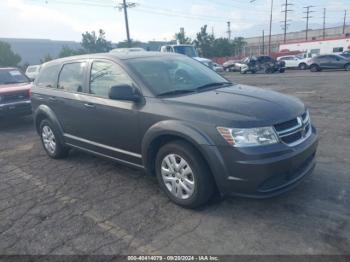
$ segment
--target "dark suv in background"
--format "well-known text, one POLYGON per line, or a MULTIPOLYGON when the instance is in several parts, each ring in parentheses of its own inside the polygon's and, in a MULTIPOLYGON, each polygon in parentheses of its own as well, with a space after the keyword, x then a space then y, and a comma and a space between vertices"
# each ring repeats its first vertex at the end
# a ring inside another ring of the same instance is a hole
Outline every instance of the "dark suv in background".
POLYGON ((284 73, 285 71, 285 61, 278 61, 269 56, 250 56, 252 57, 248 57, 243 60, 243 65, 241 66, 240 71, 242 74, 246 74, 248 72, 254 73, 261 72, 266 73, 268 74, 277 72, 284 73))
POLYGON ((34 85, 32 99, 36 129, 41 137, 44 149, 51 158, 66 157, 70 148, 75 148, 145 170, 150 174, 156 174, 159 183, 171 200, 184 207, 196 207, 207 202, 215 191, 228 195, 232 194, 258 198, 270 197, 286 191, 294 187, 314 169, 317 144, 316 130, 311 123, 309 112, 300 100, 271 91, 231 83, 227 80, 199 62, 185 56, 165 53, 141 52, 128 53, 100 54, 73 57, 57 60, 44 64, 34 85))
POLYGON ((348 71, 350 71, 350 58, 340 55, 333 54, 329 55, 320 55, 313 58, 308 62, 310 69, 311 72, 316 72, 320 71, 324 69, 342 69, 348 71))

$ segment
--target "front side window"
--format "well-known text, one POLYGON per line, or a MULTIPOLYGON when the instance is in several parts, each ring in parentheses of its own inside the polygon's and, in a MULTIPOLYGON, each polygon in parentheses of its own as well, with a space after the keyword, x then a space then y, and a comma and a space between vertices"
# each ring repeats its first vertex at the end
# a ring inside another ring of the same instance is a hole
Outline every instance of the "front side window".
POLYGON ((155 95, 160 95, 167 94, 171 92, 177 93, 184 92, 194 92, 204 86, 222 83, 228 83, 227 80, 215 72, 199 62, 185 56, 175 56, 173 57, 161 57, 145 58, 131 59, 126 61, 130 68, 133 70, 155 95))
POLYGON ((109 98, 109 91, 112 86, 129 85, 131 86, 133 83, 131 79, 123 69, 118 65, 114 63, 105 61, 95 61, 92 65, 90 79, 90 93, 97 96, 105 98, 109 98))
POLYGON ((84 80, 84 75, 87 64, 86 62, 77 62, 75 63, 65 64, 62 69, 59 78, 58 88, 69 92, 83 92, 84 80))
POLYGON ((0 70, 0 84, 10 84, 25 83, 29 82, 28 78, 22 74, 19 70, 15 69, 2 69, 4 70, 0 70))
POLYGON ((58 75, 60 69, 60 65, 49 65, 43 67, 39 75, 36 80, 36 84, 38 87, 47 88, 55 88, 58 75))

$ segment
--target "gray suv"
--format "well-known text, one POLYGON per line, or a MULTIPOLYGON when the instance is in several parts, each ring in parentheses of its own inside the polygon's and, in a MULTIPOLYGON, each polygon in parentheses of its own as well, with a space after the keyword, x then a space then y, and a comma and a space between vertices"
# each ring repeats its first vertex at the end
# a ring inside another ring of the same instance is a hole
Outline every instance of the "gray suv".
POLYGON ((184 207, 194 208, 204 204, 217 192, 223 195, 236 195, 259 198, 271 197, 293 188, 314 169, 317 144, 316 130, 311 123, 309 112, 300 100, 274 92, 252 87, 234 84, 195 60, 182 55, 164 53, 137 52, 133 53, 116 53, 79 56, 57 60, 44 64, 32 90, 32 102, 36 128, 47 154, 53 158, 62 158, 67 156, 71 148, 78 149, 144 170, 149 174, 156 175, 161 186, 172 201, 184 207))

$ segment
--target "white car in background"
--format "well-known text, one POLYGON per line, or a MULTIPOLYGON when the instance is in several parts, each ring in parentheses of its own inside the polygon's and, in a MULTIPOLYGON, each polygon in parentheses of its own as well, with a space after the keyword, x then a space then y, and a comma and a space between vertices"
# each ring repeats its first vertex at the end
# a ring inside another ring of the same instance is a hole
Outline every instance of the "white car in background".
POLYGON ((301 55, 288 55, 286 56, 282 56, 277 58, 277 61, 284 61, 285 63, 285 67, 288 68, 297 68, 301 70, 306 70, 308 67, 307 62, 309 59, 310 58, 305 58, 301 55))
POLYGON ((224 67, 221 65, 217 63, 213 63, 213 70, 217 72, 224 72, 224 67))
POLYGON ((34 81, 37 76, 38 75, 40 71, 41 65, 34 65, 32 66, 28 66, 25 73, 28 78, 33 81, 34 81))

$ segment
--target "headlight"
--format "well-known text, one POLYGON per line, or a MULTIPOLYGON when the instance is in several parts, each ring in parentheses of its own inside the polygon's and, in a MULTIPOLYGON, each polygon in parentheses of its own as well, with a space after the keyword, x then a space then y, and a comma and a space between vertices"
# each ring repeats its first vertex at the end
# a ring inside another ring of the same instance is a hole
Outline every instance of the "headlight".
POLYGON ((274 144, 279 142, 277 135, 273 127, 251 128, 247 129, 231 128, 221 127, 217 127, 218 131, 229 144, 235 147, 245 147, 254 146, 267 145, 274 144))

